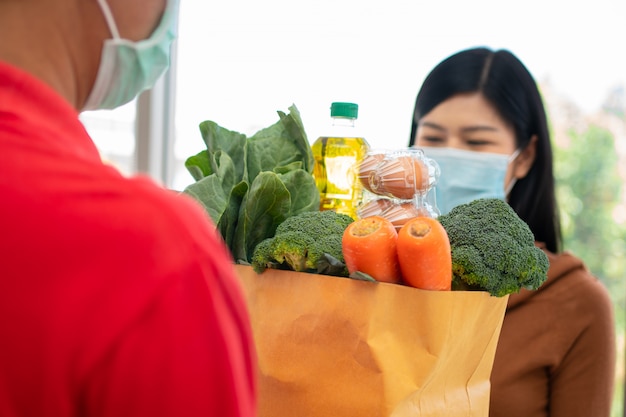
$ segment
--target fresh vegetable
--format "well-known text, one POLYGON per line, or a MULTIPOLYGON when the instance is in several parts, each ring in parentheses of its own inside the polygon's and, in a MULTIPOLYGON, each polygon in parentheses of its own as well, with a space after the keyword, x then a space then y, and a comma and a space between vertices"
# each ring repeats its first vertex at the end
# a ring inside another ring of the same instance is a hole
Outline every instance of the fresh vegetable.
POLYGON ((348 276, 348 271, 344 263, 341 240, 344 230, 354 221, 350 216, 332 211, 312 211, 302 213, 288 218, 278 225, 274 236, 263 240, 256 247, 253 253, 251 263, 256 272, 261 273, 267 268, 282 269, 288 269, 296 271, 342 276, 348 276))
POLYGON ((347 268, 351 275, 358 272, 366 274, 379 281, 394 283, 400 282, 400 272, 396 250, 398 234, 394 226, 389 220, 378 215, 359 219, 349 225, 343 233, 342 242, 343 254, 347 268))
POLYGON ((397 250, 399 263, 402 275, 403 282, 413 287, 428 290, 451 290, 452 273, 451 252, 449 239, 445 229, 436 219, 424 216, 418 216, 407 221, 400 229, 398 233, 397 250))
POLYGON ((351 217, 345 214, 339 213, 329 210, 325 211, 315 211, 302 213, 292 218, 288 218, 279 225, 276 230, 276 235, 290 231, 294 231, 306 233, 315 239, 318 239, 327 235, 337 234, 341 236, 348 225, 354 221, 351 217))
POLYGON ((228 130, 211 121, 205 121, 200 124, 200 130, 207 149, 188 158, 184 164, 196 181, 183 190, 203 204, 230 250, 235 261, 246 263, 250 261, 255 247, 263 240, 273 236, 278 225, 289 217, 301 213, 319 210, 319 194, 312 175, 313 165, 313 155, 297 108, 292 104, 289 115, 278 110, 279 121, 248 138, 240 133, 228 130))
POLYGON ((546 281, 549 263, 546 254, 534 244, 534 235, 528 226, 505 201, 497 199, 481 199, 455 207, 448 214, 440 215, 438 219, 447 231, 451 246, 453 280, 452 289, 469 289, 485 290, 496 297, 518 292, 522 287, 533 291, 546 281))

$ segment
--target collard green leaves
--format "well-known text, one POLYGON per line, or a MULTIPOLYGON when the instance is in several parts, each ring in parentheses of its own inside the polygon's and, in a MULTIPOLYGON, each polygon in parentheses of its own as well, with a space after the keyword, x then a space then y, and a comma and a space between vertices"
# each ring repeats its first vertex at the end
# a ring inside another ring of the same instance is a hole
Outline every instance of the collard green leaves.
POLYGON ((273 236, 277 225, 286 218, 305 211, 319 210, 319 194, 312 174, 313 166, 313 155, 297 108, 293 104, 288 115, 278 110, 279 121, 248 138, 243 134, 226 129, 211 121, 205 121, 200 124, 200 130, 207 149, 186 159, 185 166, 196 182, 186 187, 184 191, 202 203, 231 251, 235 262, 249 262, 255 247, 260 241, 273 236))

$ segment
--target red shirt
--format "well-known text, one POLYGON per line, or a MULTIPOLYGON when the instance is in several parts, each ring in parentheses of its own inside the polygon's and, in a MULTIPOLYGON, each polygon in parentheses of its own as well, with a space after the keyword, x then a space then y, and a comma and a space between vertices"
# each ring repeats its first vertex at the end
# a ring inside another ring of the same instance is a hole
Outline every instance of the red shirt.
POLYGON ((77 112, 51 88, 29 74, 0 62, 0 415, 4 417, 23 416, 152 416, 253 416, 256 412, 255 352, 245 302, 228 253, 203 209, 188 197, 162 188, 146 178, 127 178, 101 162, 97 150, 79 120, 77 112))

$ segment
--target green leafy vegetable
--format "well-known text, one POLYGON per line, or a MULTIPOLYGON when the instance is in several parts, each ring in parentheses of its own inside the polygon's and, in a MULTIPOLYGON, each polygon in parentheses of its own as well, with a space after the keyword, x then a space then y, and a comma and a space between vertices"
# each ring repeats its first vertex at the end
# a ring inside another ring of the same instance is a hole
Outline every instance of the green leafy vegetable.
POLYGON ((249 138, 240 133, 228 130, 212 121, 205 121, 200 124, 200 131, 207 148, 186 160, 185 165, 195 181, 183 190, 203 204, 231 252, 235 261, 245 263, 250 262, 253 250, 259 242, 274 235, 277 226, 287 218, 304 212, 319 211, 319 194, 313 176, 313 155, 297 108, 292 104, 289 114, 278 111, 279 121, 259 131, 249 138))

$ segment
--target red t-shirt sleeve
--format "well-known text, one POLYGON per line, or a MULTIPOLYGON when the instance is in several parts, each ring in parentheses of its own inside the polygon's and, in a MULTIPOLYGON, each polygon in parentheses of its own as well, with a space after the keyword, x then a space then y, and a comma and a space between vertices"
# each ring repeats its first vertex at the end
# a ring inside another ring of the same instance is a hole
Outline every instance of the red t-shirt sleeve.
POLYGON ((246 329, 239 326, 233 318, 238 313, 232 311, 228 301, 220 291, 207 286, 203 278, 197 275, 168 286, 137 322, 132 324, 112 348, 110 355, 101 363, 88 386, 86 404, 90 404, 89 416, 129 416, 254 416, 253 378, 251 363, 244 359, 250 356, 246 329))
MULTIPOLYGON (((167 274, 157 280, 165 284, 156 288, 139 315, 120 334, 103 362, 99 364, 87 384, 85 403, 90 407, 88 415, 113 417, 206 416, 256 416, 256 376, 254 344, 244 299, 229 254, 201 207, 184 196, 177 196, 171 206, 162 203, 158 205, 167 222, 152 221, 156 239, 176 240, 176 245, 172 242, 154 245, 155 274, 167 274), (167 252, 159 256, 160 247, 167 252)), ((128 315, 122 306, 119 318, 112 317, 113 322, 123 322, 128 315)), ((129 251, 141 243, 125 242, 129 251)), ((150 268, 146 265, 133 273, 150 268)))

